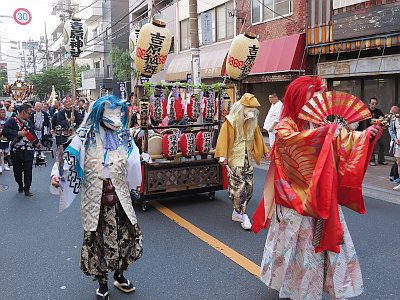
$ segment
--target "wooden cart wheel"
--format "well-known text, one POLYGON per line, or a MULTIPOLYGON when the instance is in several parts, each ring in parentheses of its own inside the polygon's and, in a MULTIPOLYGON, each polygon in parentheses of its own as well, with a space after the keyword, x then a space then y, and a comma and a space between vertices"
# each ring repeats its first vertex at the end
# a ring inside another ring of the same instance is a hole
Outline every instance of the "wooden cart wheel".
POLYGON ((142 211, 144 212, 148 211, 149 207, 149 203, 147 200, 146 202, 142 202, 141 207, 142 211))
POLYGON ((208 196, 209 196, 209 200, 213 201, 214 199, 215 201, 215 192, 210 192, 208 196))

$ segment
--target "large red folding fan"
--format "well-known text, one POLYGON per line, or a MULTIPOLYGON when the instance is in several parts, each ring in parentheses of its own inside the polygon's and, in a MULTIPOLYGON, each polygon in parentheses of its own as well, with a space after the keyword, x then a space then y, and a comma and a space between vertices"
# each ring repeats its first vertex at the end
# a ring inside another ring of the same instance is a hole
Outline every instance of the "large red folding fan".
POLYGON ((330 123, 336 123, 346 127, 349 124, 362 121, 372 117, 368 107, 358 98, 350 94, 337 91, 329 91, 318 95, 309 100, 302 108, 299 115, 299 118, 318 125, 324 125, 330 123))

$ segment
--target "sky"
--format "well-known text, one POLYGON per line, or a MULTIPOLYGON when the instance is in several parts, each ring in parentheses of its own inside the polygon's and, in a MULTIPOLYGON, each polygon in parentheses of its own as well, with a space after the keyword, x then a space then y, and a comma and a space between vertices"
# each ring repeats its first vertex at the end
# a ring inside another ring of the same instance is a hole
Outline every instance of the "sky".
POLYGON ((52 16, 51 12, 56 0, 0 0, 0 28, 1 54, 2 61, 7 63, 8 67, 8 76, 9 82, 14 82, 16 71, 21 71, 21 61, 18 57, 18 50, 10 50, 10 40, 15 41, 26 41, 31 38, 34 40, 39 40, 41 36, 45 36, 44 23, 46 20, 48 37, 59 21, 58 16, 52 16), (32 21, 27 25, 20 25, 16 23, 12 17, 14 12, 18 8, 26 8, 32 13, 32 21), (9 16, 12 18, 2 17, 4 16, 9 16))
POLYGON ((47 26, 48 36, 51 32, 51 28, 54 27, 58 20, 57 16, 51 16, 51 10, 57 0, 0 0, 1 3, 0 8, 0 31, 3 49, 7 49, 7 43, 9 39, 22 41, 31 39, 39 40, 40 36, 44 36, 44 22, 47 21, 47 26), (26 25, 18 25, 13 18, 2 17, 3 15, 12 17, 14 12, 18 8, 26 8, 32 13, 32 20, 30 24, 26 25))

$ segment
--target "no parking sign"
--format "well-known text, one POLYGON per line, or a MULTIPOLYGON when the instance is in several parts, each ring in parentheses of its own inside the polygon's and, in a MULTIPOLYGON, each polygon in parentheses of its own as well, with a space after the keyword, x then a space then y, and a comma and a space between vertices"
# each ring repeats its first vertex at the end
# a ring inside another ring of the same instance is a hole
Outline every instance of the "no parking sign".
POLYGON ((26 25, 30 23, 32 19, 32 15, 31 14, 27 9, 23 8, 19 8, 15 10, 13 16, 15 21, 20 25, 26 25))

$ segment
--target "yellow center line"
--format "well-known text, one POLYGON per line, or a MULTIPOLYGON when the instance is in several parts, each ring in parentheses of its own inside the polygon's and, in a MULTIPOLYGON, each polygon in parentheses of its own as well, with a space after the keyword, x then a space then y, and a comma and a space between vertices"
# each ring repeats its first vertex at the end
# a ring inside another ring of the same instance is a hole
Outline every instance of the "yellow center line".
POLYGON ((187 230, 192 234, 218 251, 227 257, 250 273, 258 278, 259 278, 260 274, 260 267, 255 263, 234 250, 225 244, 194 225, 163 205, 156 201, 152 201, 151 205, 164 215, 179 225, 187 230))

